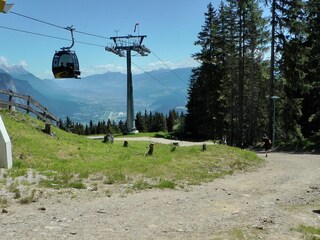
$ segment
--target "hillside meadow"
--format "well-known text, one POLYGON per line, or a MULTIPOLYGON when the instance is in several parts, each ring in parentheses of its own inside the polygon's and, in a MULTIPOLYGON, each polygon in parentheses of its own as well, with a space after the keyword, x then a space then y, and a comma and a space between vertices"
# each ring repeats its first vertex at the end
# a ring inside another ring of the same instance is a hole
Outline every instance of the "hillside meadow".
POLYGON ((104 143, 100 140, 91 140, 86 137, 69 133, 52 126, 52 136, 43 133, 44 123, 24 114, 17 112, 11 113, 1 109, 0 113, 11 139, 13 155, 13 169, 6 171, 6 175, 13 178, 25 175, 31 170, 44 177, 38 183, 41 187, 64 188, 86 188, 85 180, 94 178, 99 179, 106 184, 127 183, 134 185, 137 189, 150 188, 174 188, 188 184, 197 184, 208 182, 238 170, 247 170, 258 166, 264 162, 253 152, 223 145, 208 145, 206 151, 202 151, 202 146, 179 147, 175 148, 169 144, 161 144, 155 143, 153 156, 146 155, 150 142, 130 141, 128 147, 123 147, 123 141, 115 141, 114 144, 104 143))

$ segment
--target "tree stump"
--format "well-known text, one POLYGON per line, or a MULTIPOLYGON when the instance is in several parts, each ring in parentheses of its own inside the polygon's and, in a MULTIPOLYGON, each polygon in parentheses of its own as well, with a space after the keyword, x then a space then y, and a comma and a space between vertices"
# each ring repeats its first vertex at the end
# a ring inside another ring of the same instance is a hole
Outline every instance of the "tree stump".
POLYGON ((153 143, 150 143, 148 153, 147 151, 147 155, 152 156, 153 155, 154 145, 153 143))
POLYGON ((171 149, 171 152, 174 152, 179 145, 179 143, 177 142, 173 142, 173 145, 171 149))
POLYGON ((128 147, 128 141, 125 140, 123 146, 124 147, 128 147))
POLYGON ((206 151, 207 150, 205 142, 202 146, 202 151, 206 151))
POLYGON ((51 135, 51 124, 49 123, 45 123, 45 129, 42 131, 45 133, 51 135))
POLYGON ((114 138, 112 134, 111 133, 107 133, 104 137, 103 143, 104 142, 105 143, 109 143, 113 144, 114 142, 114 138))

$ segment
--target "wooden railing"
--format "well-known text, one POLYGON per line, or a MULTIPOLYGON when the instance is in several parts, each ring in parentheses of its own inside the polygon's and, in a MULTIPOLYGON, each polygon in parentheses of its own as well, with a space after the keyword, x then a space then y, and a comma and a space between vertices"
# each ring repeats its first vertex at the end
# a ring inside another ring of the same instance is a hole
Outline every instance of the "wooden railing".
POLYGON ((40 119, 47 123, 54 122, 57 124, 59 121, 59 119, 49 112, 46 107, 43 106, 29 95, 19 94, 21 93, 16 93, 10 90, 6 90, 0 89, 0 94, 7 95, 8 97, 8 101, 2 100, 0 98, 0 106, 4 106, 10 110, 13 108, 11 107, 16 107, 20 108, 24 110, 29 114, 30 112, 34 114, 40 119), (25 103, 26 104, 15 102, 13 98, 23 99, 25 103))

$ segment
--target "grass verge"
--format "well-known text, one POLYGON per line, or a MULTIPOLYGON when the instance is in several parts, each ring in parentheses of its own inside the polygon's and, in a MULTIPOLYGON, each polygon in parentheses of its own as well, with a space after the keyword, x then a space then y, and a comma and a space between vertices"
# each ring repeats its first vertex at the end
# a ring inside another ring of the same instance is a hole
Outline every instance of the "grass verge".
POLYGON ((303 233, 305 238, 303 239, 314 240, 320 240, 320 228, 318 228, 311 226, 300 225, 298 229, 299 232, 303 233))
MULTIPOLYGON (((201 146, 183 147, 178 147, 175 151, 171 151, 172 145, 155 144, 153 156, 144 156, 148 150, 149 142, 131 142, 128 147, 123 147, 122 142, 116 140, 114 144, 106 144, 101 141, 91 140, 83 136, 68 133, 52 126, 53 136, 46 135, 42 131, 44 124, 40 121, 21 113, 12 114, 6 111, 0 111, 13 145, 13 158, 14 166, 12 170, 8 171, 8 176, 15 177, 24 175, 30 167, 47 178, 39 182, 41 186, 59 188, 85 188, 81 179, 99 174, 104 176, 106 184, 121 183, 133 183, 142 176, 155 182, 151 187, 164 188, 174 188, 177 183, 198 184, 202 182, 207 182, 238 170, 245 170, 257 166, 263 162, 255 153, 223 145, 207 145, 207 151, 202 151, 201 146)), ((146 188, 141 182, 139 188, 146 188)))

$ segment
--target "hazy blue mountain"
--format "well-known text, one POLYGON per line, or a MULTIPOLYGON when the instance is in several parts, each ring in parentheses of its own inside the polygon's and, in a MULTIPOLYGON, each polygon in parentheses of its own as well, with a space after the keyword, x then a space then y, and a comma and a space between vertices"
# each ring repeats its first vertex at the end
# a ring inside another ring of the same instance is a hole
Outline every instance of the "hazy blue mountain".
POLYGON ((162 70, 154 71, 147 73, 141 74, 134 76, 134 87, 135 91, 134 95, 137 99, 145 101, 149 101, 151 108, 154 110, 166 113, 171 109, 178 107, 185 106, 186 102, 188 84, 191 74, 191 68, 184 68, 182 69, 175 69, 174 72, 167 70, 162 70))
MULTIPOLYGON (((127 78, 126 74, 115 72, 107 72, 107 73, 89 76, 81 79, 53 80, 58 86, 69 92, 70 96, 86 100, 88 105, 84 107, 82 112, 80 112, 77 118, 88 121, 91 117, 95 119, 102 119, 111 118, 114 120, 118 120, 123 117, 123 113, 126 113, 127 78)), ((173 70, 162 69, 141 74, 133 75, 134 107, 135 111, 159 111, 167 114, 169 110, 179 107, 181 108, 185 107, 186 103, 187 90, 192 68, 182 68, 173 70)))
MULTIPOLYGON (((15 67, 5 68, 0 65, 0 88, 9 89, 22 93, 31 95, 43 105, 59 117, 64 118, 68 116, 75 121, 87 123, 91 120, 96 121, 109 119, 116 120, 125 119, 126 109, 127 81, 126 74, 115 72, 110 72, 90 76, 79 79, 63 79, 41 80, 25 70, 21 67, 15 67)), ((173 71, 164 69, 133 75, 134 107, 136 111, 159 111, 165 113, 177 107, 183 108, 186 104, 187 90, 192 68, 181 68, 173 71)))
MULTIPOLYGON (((12 77, 8 74, 3 72, 0 72, 0 89, 6 89, 4 90, 11 89, 12 91, 16 91, 16 89, 14 81, 12 77)), ((1 68, 0 70, 1 71, 1 68)))
MULTIPOLYGON (((64 118, 68 116, 72 115, 80 111, 80 106, 77 99, 73 99, 62 89, 57 86, 53 85, 55 83, 48 82, 35 77, 35 76, 25 70, 21 67, 17 66, 16 68, 11 66, 10 68, 0 65, 0 89, 11 90, 23 94, 32 96, 36 100, 46 107, 51 112, 58 117, 64 118)), ((6 98, 5 96, 1 96, 2 99, 6 98)))
POLYGON ((30 73, 26 70, 20 65, 14 65, 4 64, 0 64, 0 72, 2 73, 6 73, 12 76, 13 77, 17 76, 18 75, 28 74, 30 73))

